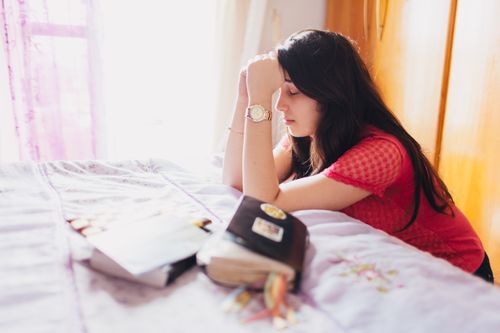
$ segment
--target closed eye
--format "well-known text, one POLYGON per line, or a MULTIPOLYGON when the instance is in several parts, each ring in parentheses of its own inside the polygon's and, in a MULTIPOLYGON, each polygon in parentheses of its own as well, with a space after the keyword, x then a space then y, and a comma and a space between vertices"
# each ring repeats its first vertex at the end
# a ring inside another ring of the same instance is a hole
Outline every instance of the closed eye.
POLYGON ((296 92, 288 91, 288 95, 291 96, 293 96, 299 94, 299 92, 296 92))

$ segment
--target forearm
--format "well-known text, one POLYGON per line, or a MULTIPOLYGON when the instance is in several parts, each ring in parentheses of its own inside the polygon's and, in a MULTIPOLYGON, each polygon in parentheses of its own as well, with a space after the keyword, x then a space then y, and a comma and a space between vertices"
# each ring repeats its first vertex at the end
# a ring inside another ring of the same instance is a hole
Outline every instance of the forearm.
MULTIPOLYGON (((245 194, 272 203, 279 193, 279 183, 274 162, 272 150, 272 125, 271 121, 264 121, 256 123, 247 119, 245 122, 245 135, 243 149, 243 188, 245 194)), ((248 104, 259 104, 263 106, 268 110, 271 110, 271 98, 266 102, 254 102, 252 101, 248 104)))
POLYGON ((224 155, 223 168, 223 183, 231 186, 241 191, 243 190, 242 171, 242 167, 244 131, 244 126, 245 122, 244 115, 248 102, 239 98, 236 104, 231 124, 226 143, 224 155))

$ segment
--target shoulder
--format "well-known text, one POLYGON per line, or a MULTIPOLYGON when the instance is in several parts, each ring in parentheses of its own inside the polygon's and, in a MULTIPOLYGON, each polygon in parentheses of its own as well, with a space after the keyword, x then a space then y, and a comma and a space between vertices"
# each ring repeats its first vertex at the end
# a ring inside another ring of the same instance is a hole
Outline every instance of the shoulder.
POLYGON ((373 127, 368 127, 363 133, 361 140, 343 154, 340 158, 322 172, 326 176, 355 186, 364 188, 376 194, 381 195, 385 189, 389 186, 401 175, 402 167, 406 158, 406 154, 404 148, 397 138, 378 129, 373 127))
POLYGON ((347 161, 351 159, 360 159, 365 160, 374 159, 378 161, 389 161, 393 160, 402 163, 406 156, 406 150, 400 141, 394 136, 372 126, 369 126, 363 131, 361 140, 356 144, 345 152, 339 159, 338 161, 347 161))
POLYGON ((404 147, 400 141, 393 135, 385 132, 375 127, 371 126, 367 126, 363 132, 362 139, 352 148, 361 147, 365 147, 384 148, 398 152, 401 156, 401 158, 405 157, 406 151, 404 147))

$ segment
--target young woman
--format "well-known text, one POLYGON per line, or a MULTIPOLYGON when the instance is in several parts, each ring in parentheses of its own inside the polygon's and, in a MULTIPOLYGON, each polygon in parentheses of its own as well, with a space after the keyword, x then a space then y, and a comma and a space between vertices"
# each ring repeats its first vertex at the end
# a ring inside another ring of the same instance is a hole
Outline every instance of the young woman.
POLYGON ((338 210, 386 232, 422 250, 445 259, 464 270, 475 274, 492 283, 493 277, 489 263, 480 240, 466 218, 454 204, 448 189, 423 154, 420 146, 406 131, 384 103, 359 55, 349 40, 338 33, 316 30, 304 30, 293 35, 273 53, 255 56, 240 73, 239 95, 226 146, 223 175, 223 181, 249 195, 276 205, 287 211, 310 209, 338 210), (272 95, 278 89, 280 95, 274 108, 283 114, 288 134, 273 151, 271 135, 272 95))

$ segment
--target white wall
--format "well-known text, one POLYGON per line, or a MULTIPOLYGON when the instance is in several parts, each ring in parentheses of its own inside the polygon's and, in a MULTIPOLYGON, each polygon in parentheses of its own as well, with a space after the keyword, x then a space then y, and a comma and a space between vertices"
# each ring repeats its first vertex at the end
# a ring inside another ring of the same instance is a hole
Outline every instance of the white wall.
POLYGON ((265 52, 274 48, 278 42, 282 41, 291 34, 296 31, 308 28, 324 29, 326 12, 326 0, 269 0, 267 13, 260 46, 261 52, 265 52))

